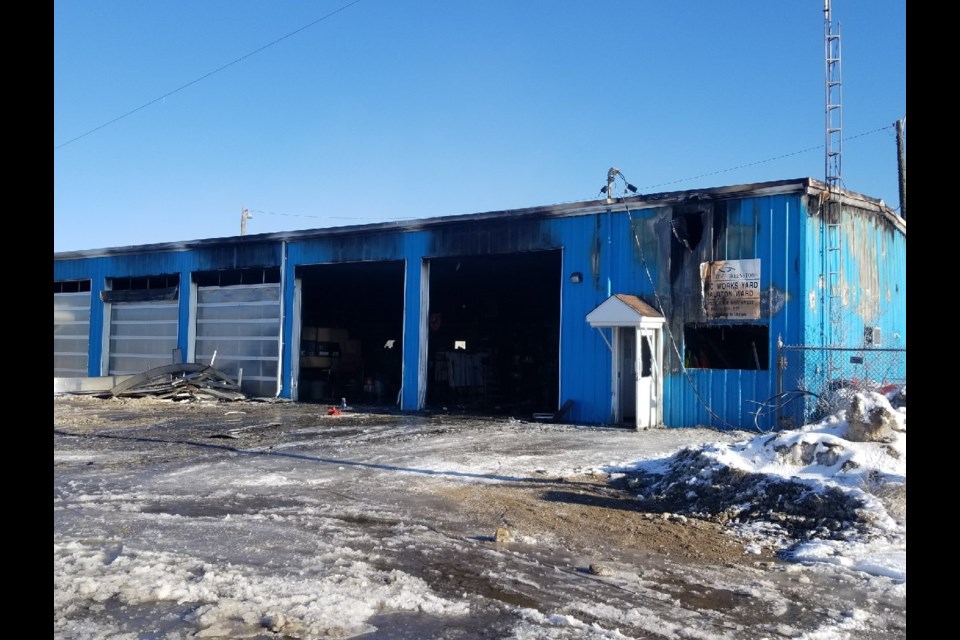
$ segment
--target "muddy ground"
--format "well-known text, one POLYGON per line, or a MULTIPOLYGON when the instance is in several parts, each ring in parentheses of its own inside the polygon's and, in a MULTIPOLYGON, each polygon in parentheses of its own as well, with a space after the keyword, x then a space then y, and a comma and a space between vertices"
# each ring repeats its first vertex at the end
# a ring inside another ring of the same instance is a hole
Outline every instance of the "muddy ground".
MULTIPOLYGON (((548 537, 572 549, 626 549, 650 551, 671 557, 715 563, 756 563, 776 559, 771 549, 759 555, 744 553, 744 541, 731 536, 723 526, 699 519, 641 509, 632 490, 611 485, 609 474, 593 474, 561 478, 536 478, 536 483, 517 482, 462 486, 437 485, 431 492, 455 504, 463 517, 490 524, 491 536, 501 527, 514 537, 548 537)), ((77 396, 54 403, 54 428, 71 434, 113 432, 162 425, 176 428, 179 436, 212 439, 229 433, 221 422, 231 406, 221 403, 181 403, 149 399, 105 399, 77 396)), ((349 429, 387 422, 405 422, 405 418, 395 414, 373 413, 357 408, 339 415, 326 415, 327 405, 286 403, 248 402, 230 405, 244 412, 244 423, 266 425, 276 422, 276 427, 261 427, 243 439, 243 447, 266 447, 283 442, 286 432, 321 422, 338 428, 330 437, 346 438, 353 434, 349 429)), ((443 415, 424 418, 438 424, 481 425, 492 420, 485 418, 443 415)), ((240 440, 236 436, 219 438, 224 444, 240 440)))
MULTIPOLYGON (((815 571, 802 573, 777 556, 776 550, 736 536, 723 521, 721 508, 712 517, 699 504, 701 518, 683 514, 683 505, 655 508, 636 499, 640 478, 609 475, 589 465, 575 474, 552 475, 535 462, 546 441, 559 446, 583 446, 583 430, 564 425, 529 424, 479 417, 423 414, 414 416, 357 407, 338 415, 328 415, 326 405, 258 402, 176 402, 148 399, 108 399, 66 394, 54 397, 55 469, 55 503, 82 483, 105 482, 111 471, 176 467, 229 453, 265 454, 339 465, 377 484, 375 488, 332 480, 324 486, 326 507, 338 511, 341 525, 362 529, 368 540, 411 518, 436 538, 389 556, 381 546, 368 543, 383 568, 399 569, 427 580, 438 595, 475 598, 474 617, 456 622, 385 616, 370 621, 377 629, 364 638, 447 637, 451 638, 570 637, 552 627, 523 636, 512 627, 518 608, 552 614, 576 612, 579 618, 609 627, 614 623, 579 603, 589 595, 622 610, 640 608, 644 614, 615 626, 627 638, 757 638, 796 637, 849 627, 852 611, 871 610, 853 636, 837 630, 821 637, 878 640, 905 637, 905 598, 869 586, 862 577, 815 571), (435 453, 452 461, 488 455, 491 469, 485 474, 423 470, 424 459, 435 453), (498 573, 507 562, 521 578, 512 581, 494 580, 486 551, 498 553, 498 573), (69 452, 94 447, 109 452, 81 464, 69 452), (559 576, 550 590, 542 588, 547 575, 559 576), (442 558, 431 552, 431 544, 445 548, 442 558), (521 434, 535 433, 539 439, 528 443, 521 434), (689 626, 693 614, 701 630, 689 626)), ((282 502, 295 509, 299 496, 289 488, 281 495, 233 505, 187 496, 178 504, 137 505, 136 509, 205 517, 253 511, 282 502)), ((308 636, 262 633, 255 638, 296 638, 308 636)), ((736 435, 715 434, 718 442, 736 435)))

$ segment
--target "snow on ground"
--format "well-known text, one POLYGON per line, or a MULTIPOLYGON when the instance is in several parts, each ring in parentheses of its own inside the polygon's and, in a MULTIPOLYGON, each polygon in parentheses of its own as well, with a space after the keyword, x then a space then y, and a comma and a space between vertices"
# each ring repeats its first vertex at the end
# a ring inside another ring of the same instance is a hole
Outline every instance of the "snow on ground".
MULTIPOLYGON (((387 565, 386 557, 408 550, 429 555, 462 544, 427 528, 404 523, 404 514, 385 508, 370 514, 360 502, 350 517, 350 492, 375 477, 384 491, 400 489, 418 478, 495 483, 536 476, 559 477, 609 473, 636 492, 638 501, 664 511, 722 519, 753 544, 777 547, 801 569, 832 568, 885 579, 876 591, 906 600, 906 536, 905 493, 883 493, 906 485, 906 408, 891 409, 887 396, 865 395, 863 403, 884 406, 897 414, 895 437, 881 442, 853 442, 845 438, 849 425, 843 412, 794 431, 759 434, 678 429, 612 433, 595 448, 550 449, 559 432, 572 427, 528 424, 522 439, 510 431, 480 431, 460 433, 455 449, 431 437, 385 447, 361 463, 337 451, 309 450, 308 430, 262 457, 250 457, 239 468, 229 457, 142 474, 133 449, 112 448, 109 440, 78 444, 54 454, 65 480, 54 487, 54 635, 60 640, 185 640, 189 638, 299 638, 352 637, 379 629, 370 622, 385 611, 412 616, 411 629, 463 629, 463 637, 472 637, 465 619, 476 597, 465 590, 460 598, 441 596, 425 580, 387 565), (298 486, 314 493, 287 504, 276 496, 298 486), (376 531, 349 526, 349 518, 374 520, 376 531), (103 468, 99 475, 69 473, 91 465, 103 468), (332 475, 317 474, 317 462, 337 471, 332 475), (183 630, 186 622, 200 630, 195 635, 183 630), (345 485, 336 474, 356 476, 345 485)), ((652 609, 585 600, 575 610, 583 615, 553 615, 518 605, 508 637, 519 639, 560 638, 629 638, 618 630, 617 621, 671 638, 739 639, 738 633, 720 628, 697 632, 680 622, 667 623, 652 609)), ((835 613, 813 633, 784 625, 779 634, 809 640, 848 640, 859 637, 866 613, 855 609, 835 613)), ((501 550, 489 551, 490 575, 516 582, 535 579, 506 571, 501 550)), ((770 591, 761 582, 736 588, 761 603, 770 591)), ((771 595, 765 606, 786 611, 790 603, 771 595)))

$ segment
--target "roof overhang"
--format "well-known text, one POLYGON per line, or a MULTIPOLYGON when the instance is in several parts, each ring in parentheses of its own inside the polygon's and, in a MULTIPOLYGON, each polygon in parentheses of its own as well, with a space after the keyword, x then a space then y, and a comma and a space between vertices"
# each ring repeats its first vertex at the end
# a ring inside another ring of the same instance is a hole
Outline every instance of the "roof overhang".
POLYGON ((659 327, 665 323, 665 319, 661 313, 635 295, 623 294, 614 294, 585 316, 587 321, 593 328, 612 327, 659 327))

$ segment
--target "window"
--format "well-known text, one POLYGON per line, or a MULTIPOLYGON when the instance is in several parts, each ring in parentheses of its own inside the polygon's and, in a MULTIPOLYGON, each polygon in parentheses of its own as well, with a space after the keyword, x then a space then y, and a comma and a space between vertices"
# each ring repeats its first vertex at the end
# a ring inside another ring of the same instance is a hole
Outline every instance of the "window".
POLYGON ((65 293, 91 292, 91 284, 90 280, 76 280, 74 281, 56 281, 53 283, 54 287, 54 294, 65 293))
POLYGON ((217 286, 221 287, 238 285, 259 284, 280 283, 280 268, 275 266, 270 268, 255 268, 232 270, 225 270, 209 272, 199 272, 194 275, 194 279, 200 287, 210 287, 217 286))
POLYGON ((764 324, 715 325, 689 324, 684 327, 684 363, 687 368, 716 369, 769 370, 769 326, 764 324))
POLYGON ((165 274, 156 276, 134 277, 118 277, 110 279, 108 289, 100 292, 100 297, 103 302, 112 303, 120 303, 170 301, 177 301, 179 284, 179 274, 165 274))

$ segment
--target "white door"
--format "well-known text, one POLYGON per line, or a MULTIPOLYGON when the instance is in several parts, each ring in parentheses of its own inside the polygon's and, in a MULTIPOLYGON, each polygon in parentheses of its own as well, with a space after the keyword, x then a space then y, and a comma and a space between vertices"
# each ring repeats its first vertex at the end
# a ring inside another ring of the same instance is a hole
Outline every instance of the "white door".
POLYGON ((660 396, 662 392, 661 386, 660 337, 660 328, 638 328, 636 332, 636 341, 639 345, 636 361, 636 428, 643 429, 658 426, 661 418, 660 396))

